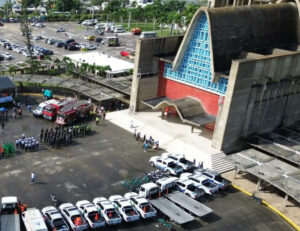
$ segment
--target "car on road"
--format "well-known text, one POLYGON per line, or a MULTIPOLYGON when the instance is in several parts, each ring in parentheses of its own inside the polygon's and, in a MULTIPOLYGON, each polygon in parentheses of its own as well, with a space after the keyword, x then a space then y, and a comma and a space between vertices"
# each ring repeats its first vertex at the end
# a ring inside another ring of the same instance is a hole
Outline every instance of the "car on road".
POLYGON ((68 51, 75 50, 79 50, 80 49, 80 45, 76 42, 71 42, 73 43, 69 43, 65 45, 65 49, 70 50, 68 51))
POLYGON ((199 173, 194 174, 188 173, 183 173, 182 175, 181 173, 180 179, 189 179, 195 182, 197 187, 202 188, 205 192, 206 194, 211 195, 212 195, 218 192, 219 188, 219 186, 213 182, 214 181, 208 179, 199 173))
POLYGON ((69 228, 58 209, 57 209, 53 206, 49 206, 42 209, 42 213, 45 218, 46 223, 49 229, 59 231, 69 231, 69 228))
POLYGON ((1 22, 0 21, 0 26, 4 26, 5 25, 1 22))
POLYGON ((84 218, 92 229, 97 229, 101 227, 105 226, 105 220, 102 215, 98 210, 95 205, 90 202, 86 200, 81 200, 83 201, 78 201, 76 204, 76 206, 84 218))
POLYGON ((123 33, 126 31, 122 28, 114 28, 113 32, 116 33, 123 33))
POLYGON ((38 35, 32 37, 34 38, 32 39, 37 40, 42 40, 44 38, 42 36, 38 35))
POLYGON ((86 46, 86 49, 89 50, 96 50, 97 48, 97 46, 93 45, 90 45, 86 46))
POLYGON ((206 169, 201 171, 196 171, 203 175, 205 177, 211 180, 215 183, 221 188, 219 189, 225 190, 231 186, 231 181, 228 180, 224 178, 218 173, 214 171, 206 169))
POLYGON ((105 27, 104 29, 99 29, 95 31, 95 34, 100 35, 104 35, 104 31, 105 27))
POLYGON ((108 200, 104 197, 96 197, 98 198, 94 198, 93 202, 96 207, 101 213, 105 220, 107 225, 116 225, 121 223, 122 221, 122 219, 119 213, 112 202, 108 200))
POLYGON ((109 197, 109 200, 114 203, 116 208, 117 208, 119 213, 123 219, 127 222, 132 222, 136 221, 140 219, 140 215, 139 214, 135 208, 130 202, 131 201, 119 195, 114 195, 109 197))
POLYGON ((196 183, 193 181, 189 179, 179 179, 176 183, 178 190, 182 192, 188 196, 192 198, 197 199, 203 196, 204 196, 205 192, 202 188, 197 187, 196 183))
POLYGON ((59 28, 58 29, 57 27, 56 32, 65 32, 65 29, 61 27, 59 28))
POLYGON ((121 56, 128 57, 130 55, 130 51, 128 50, 122 50, 120 53, 121 56))
POLYGON ((42 23, 37 23, 36 22, 35 27, 38 27, 41 28, 46 26, 42 23))
POLYGON ((194 169, 195 167, 194 163, 186 159, 184 154, 176 154, 168 153, 164 153, 160 155, 162 156, 160 157, 167 157, 174 160, 175 161, 177 165, 181 166, 185 171, 189 171, 194 169))
POLYGON ((99 37, 95 39, 95 42, 100 43, 103 41, 103 38, 99 38, 99 37))
POLYGON ((142 32, 143 31, 139 28, 132 28, 131 32, 132 32, 133 35, 140 35, 142 32))
POLYGON ((147 219, 155 217, 157 214, 157 212, 150 203, 145 197, 141 196, 134 192, 129 192, 124 195, 124 198, 129 199, 132 204, 133 204, 135 208, 140 214, 142 218, 147 219))
POLYGON ((97 38, 93 35, 89 36, 86 36, 84 37, 85 39, 91 41, 93 41, 97 38))
POLYGON ((0 53, 0 61, 1 61, 5 60, 4 56, 0 53))
POLYGON ((79 211, 73 204, 69 203, 64 203, 59 206, 59 209, 61 213, 64 218, 68 223, 72 231, 81 231, 86 230, 88 229, 88 225, 82 216, 79 211))
POLYGON ((65 46, 65 43, 61 40, 56 40, 54 44, 56 47, 60 48, 65 46))
POLYGON ((13 58, 11 54, 6 52, 4 53, 3 54, 4 58, 7 60, 12 60, 13 58))
POLYGON ((155 167, 168 173, 169 174, 175 175, 179 175, 184 171, 182 167, 176 164, 174 160, 169 158, 162 158, 158 156, 152 156, 149 161, 152 167, 155 167))

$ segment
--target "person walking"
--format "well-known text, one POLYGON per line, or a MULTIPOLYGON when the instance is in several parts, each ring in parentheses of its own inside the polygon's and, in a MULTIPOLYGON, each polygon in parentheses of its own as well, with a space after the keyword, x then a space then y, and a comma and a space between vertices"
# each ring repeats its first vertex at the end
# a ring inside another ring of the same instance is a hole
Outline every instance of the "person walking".
POLYGON ((5 125, 3 121, 1 125, 2 126, 2 130, 4 130, 5 125))
POLYGON ((143 146, 144 148, 144 152, 147 152, 148 144, 146 141, 146 139, 143 146))
POLYGON ((28 103, 27 107, 29 114, 31 111, 31 105, 29 104, 28 103))
POLYGON ((100 120, 98 116, 96 118, 96 125, 100 124, 99 123, 99 119, 100 120))
POLYGON ((30 184, 34 184, 35 182, 36 176, 35 172, 32 172, 31 175, 31 180, 30 184))

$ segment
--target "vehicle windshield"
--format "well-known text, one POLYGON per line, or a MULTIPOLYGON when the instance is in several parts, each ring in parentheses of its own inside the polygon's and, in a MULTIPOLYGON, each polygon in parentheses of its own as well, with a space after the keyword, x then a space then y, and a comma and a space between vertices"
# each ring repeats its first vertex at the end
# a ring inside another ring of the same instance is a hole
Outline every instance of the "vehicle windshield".
POLYGON ((173 168, 177 167, 175 166, 177 165, 173 162, 169 162, 171 163, 168 163, 168 167, 173 168))
POLYGON ((46 107, 43 109, 47 112, 48 112, 52 113, 54 110, 54 108, 50 107, 46 107))
POLYGON ((127 216, 132 216, 137 215, 135 211, 132 206, 127 206, 123 208, 123 210, 127 216))
POLYGON ((99 222, 103 222, 102 221, 101 217, 99 213, 95 211, 91 212, 88 214, 89 219, 93 222, 95 223, 99 222))
POLYGON ((219 182, 223 182, 224 179, 219 175, 217 175, 216 177, 215 175, 215 180, 219 182))
POLYGON ((154 208, 153 210, 152 205, 151 207, 149 203, 143 203, 139 206, 143 211, 145 213, 146 213, 154 211, 154 208))
POLYGON ((187 186, 187 189, 193 192, 196 191, 197 187, 196 187, 192 184, 191 184, 187 186))
POLYGON ((183 163, 184 164, 188 164, 188 161, 183 157, 181 158, 180 158, 179 162, 183 163))
POLYGON ((43 108, 39 106, 35 109, 38 111, 41 111, 43 108))
POLYGON ((203 185, 207 187, 213 187, 213 185, 209 180, 205 180, 202 182, 202 186, 203 185))
POLYGON ((105 211, 105 213, 109 219, 114 219, 119 218, 119 214, 114 210, 116 209, 109 209, 105 211))
POLYGON ((67 117, 63 114, 58 114, 57 116, 58 118, 62 118, 65 119, 67 117))
POLYGON ((56 218, 58 219, 54 219, 53 222, 54 226, 59 229, 65 227, 66 227, 66 225, 63 219, 61 218, 56 218))

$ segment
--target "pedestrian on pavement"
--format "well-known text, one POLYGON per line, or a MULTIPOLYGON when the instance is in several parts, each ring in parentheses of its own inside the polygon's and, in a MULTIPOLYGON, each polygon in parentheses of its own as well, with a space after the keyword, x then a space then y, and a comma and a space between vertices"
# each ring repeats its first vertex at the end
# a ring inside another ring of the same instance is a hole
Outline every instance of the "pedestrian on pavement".
POLYGON ((147 152, 148 144, 145 140, 144 144, 143 148, 144 146, 144 152, 147 152))
POLYGON ((28 103, 27 107, 29 114, 31 111, 31 105, 29 104, 28 103))
POLYGON ((134 139, 136 138, 137 132, 135 128, 133 135, 134 139))
POLYGON ((99 123, 99 119, 100 120, 98 116, 96 118, 96 125, 100 124, 99 123))
POLYGON ((105 120, 106 116, 106 111, 103 111, 103 113, 102 117, 103 121, 105 120))
POLYGON ((130 128, 133 129, 134 127, 133 120, 131 120, 130 124, 130 128))
POLYGON ((32 172, 31 175, 31 180, 30 184, 34 184, 35 182, 36 177, 35 172, 32 172))
POLYGON ((198 168, 199 170, 203 170, 203 161, 201 162, 199 162, 198 168))
POLYGON ((143 138, 143 142, 147 141, 146 140, 146 134, 144 134, 143 138))
POLYGON ((2 126, 2 130, 4 130, 5 125, 3 121, 1 125, 2 126))
POLYGON ((12 115, 13 117, 14 120, 16 117, 16 112, 14 110, 12 115))

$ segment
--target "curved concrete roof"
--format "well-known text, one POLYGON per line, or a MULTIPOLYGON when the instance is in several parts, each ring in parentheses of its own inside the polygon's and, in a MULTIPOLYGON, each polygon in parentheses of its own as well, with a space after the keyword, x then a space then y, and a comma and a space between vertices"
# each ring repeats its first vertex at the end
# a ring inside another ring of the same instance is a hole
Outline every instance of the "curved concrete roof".
POLYGON ((193 35, 193 32, 199 21, 201 15, 205 13, 208 19, 209 25, 211 57, 212 62, 212 73, 225 71, 230 69, 232 59, 237 59, 242 51, 250 51, 260 53, 266 53, 273 48, 290 49, 295 49, 299 42, 299 16, 296 4, 292 3, 281 3, 283 4, 260 5, 244 6, 238 7, 210 8, 202 7, 196 12, 190 24, 173 63, 173 68, 175 71, 179 67, 185 52, 193 35))

